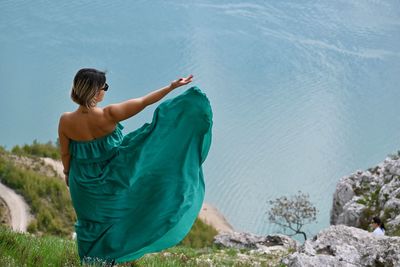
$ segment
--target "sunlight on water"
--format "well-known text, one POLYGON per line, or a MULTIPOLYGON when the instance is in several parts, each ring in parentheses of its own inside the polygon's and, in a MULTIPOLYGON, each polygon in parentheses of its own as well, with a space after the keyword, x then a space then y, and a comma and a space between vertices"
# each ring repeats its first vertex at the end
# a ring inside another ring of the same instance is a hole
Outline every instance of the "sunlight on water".
MULTIPOLYGON (((259 1, 230 3, 226 1, 199 1, 194 4, 183 1, 143 1, 132 3, 122 1, 83 3, 77 2, 37 2, 29 4, 12 1, 0 1, 1 58, 0 69, 1 86, 0 95, 1 140, 8 148, 37 139, 41 141, 56 140, 59 113, 76 108, 69 98, 69 89, 76 70, 82 67, 90 66, 108 70, 108 82, 110 86, 104 105, 132 97, 137 97, 163 86, 179 76, 194 74, 195 82, 209 96, 214 112, 213 144, 203 168, 206 182, 206 201, 218 207, 237 230, 265 233, 270 233, 278 230, 267 223, 265 213, 267 200, 286 194, 293 194, 300 190, 308 192, 319 210, 318 223, 306 229, 312 234, 329 225, 329 212, 336 183, 344 175, 372 166, 400 148, 400 121, 397 110, 400 93, 398 89, 400 64, 400 4, 395 1, 346 1, 259 1)), ((124 122, 126 133, 151 120, 155 104, 129 121, 124 122)), ((168 96, 172 97, 183 91, 179 89, 168 96)))

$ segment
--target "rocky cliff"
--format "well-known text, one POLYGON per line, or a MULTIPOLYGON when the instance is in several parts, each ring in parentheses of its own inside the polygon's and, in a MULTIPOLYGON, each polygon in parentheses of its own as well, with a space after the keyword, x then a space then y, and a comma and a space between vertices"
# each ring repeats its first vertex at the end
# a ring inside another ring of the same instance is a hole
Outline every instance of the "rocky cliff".
POLYGON ((400 235, 400 159, 399 155, 394 155, 387 158, 381 163, 374 167, 364 171, 360 170, 348 176, 341 178, 337 186, 334 194, 330 220, 332 225, 343 224, 361 228, 367 230, 373 216, 378 216, 382 219, 386 226, 388 235, 400 235))

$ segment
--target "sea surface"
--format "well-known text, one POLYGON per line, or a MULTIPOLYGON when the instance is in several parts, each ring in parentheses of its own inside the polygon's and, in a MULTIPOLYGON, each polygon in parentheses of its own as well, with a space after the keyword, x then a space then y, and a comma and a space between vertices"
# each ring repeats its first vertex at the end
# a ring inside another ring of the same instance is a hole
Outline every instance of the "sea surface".
MULTIPOLYGON (((214 122, 212 146, 203 167, 206 185, 205 200, 218 208, 236 230, 265 234, 279 232, 279 228, 269 224, 266 214, 268 201, 283 195, 293 195, 299 190, 308 194, 318 210, 317 222, 306 226, 306 231, 311 235, 328 226, 333 193, 339 179, 359 169, 365 169, 383 161, 386 156, 400 149, 400 2, 375 0, 275 1, 66 1, 0 1, 0 143, 8 148, 37 140, 43 142, 56 141, 58 120, 62 112, 74 110, 77 106, 68 98, 72 80, 77 70, 83 67, 94 67, 107 71, 109 88, 102 106, 142 95, 169 84, 172 80, 191 74, 195 75, 192 85, 198 85, 209 97, 214 113, 214 122)), ((124 123, 126 133, 150 122, 157 103, 124 123)), ((170 93, 166 99, 179 95, 187 86, 170 93)))

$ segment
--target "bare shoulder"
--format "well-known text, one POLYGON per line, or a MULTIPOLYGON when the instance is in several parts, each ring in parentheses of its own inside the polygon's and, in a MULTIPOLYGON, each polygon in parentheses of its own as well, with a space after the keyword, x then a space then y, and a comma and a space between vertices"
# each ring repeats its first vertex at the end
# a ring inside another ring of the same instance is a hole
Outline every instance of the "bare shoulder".
POLYGON ((60 119, 60 120, 64 120, 70 117, 73 113, 74 112, 65 112, 61 114, 60 119))
POLYGON ((65 122, 71 119, 71 115, 72 117, 74 112, 65 112, 63 113, 62 113, 59 120, 61 124, 62 123, 65 122))
POLYGON ((117 121, 113 113, 113 110, 116 104, 111 104, 103 108, 102 109, 102 115, 105 120, 114 123, 118 122, 117 121))
POLYGON ((66 123, 70 120, 71 116, 73 113, 74 112, 63 112, 65 113, 61 114, 59 121, 59 129, 63 129, 64 128, 66 123))

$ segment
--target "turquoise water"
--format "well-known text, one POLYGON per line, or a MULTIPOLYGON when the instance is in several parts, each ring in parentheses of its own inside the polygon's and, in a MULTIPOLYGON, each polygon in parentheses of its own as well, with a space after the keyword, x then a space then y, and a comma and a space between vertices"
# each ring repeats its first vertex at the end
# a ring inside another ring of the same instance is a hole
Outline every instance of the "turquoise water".
MULTIPOLYGON (((213 144, 204 168, 206 183, 206 201, 217 206, 236 229, 262 234, 276 232, 277 228, 268 224, 265 214, 267 201, 283 195, 294 194, 299 190, 310 193, 310 197, 319 210, 317 223, 307 228, 308 233, 314 233, 328 225, 333 192, 340 177, 371 166, 383 160, 386 155, 400 149, 400 118, 398 110, 400 75, 400 3, 396 1, 255 1, 250 2, 206 1, 106 1, 79 2, 43 1, 27 2, 2 0, 0 4, 0 78, 1 82, 0 99, 1 143, 9 148, 17 144, 30 143, 34 139, 41 141, 56 140, 58 120, 60 113, 76 108, 69 98, 69 89, 75 72, 82 67, 94 67, 107 70, 110 88, 103 105, 142 95, 166 85, 177 77, 194 74, 194 82, 208 95, 214 110, 213 144)), ((132 119, 124 122, 126 133, 151 120, 155 104, 132 119)), ((186 88, 180 88, 166 97, 175 96, 186 88)))

